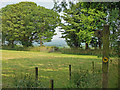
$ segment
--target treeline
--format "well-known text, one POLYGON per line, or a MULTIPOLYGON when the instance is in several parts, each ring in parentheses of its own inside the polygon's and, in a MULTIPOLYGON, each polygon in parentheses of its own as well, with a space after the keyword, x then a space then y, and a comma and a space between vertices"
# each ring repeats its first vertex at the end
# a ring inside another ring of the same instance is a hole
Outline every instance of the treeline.
POLYGON ((44 8, 45 7, 37 6, 37 4, 33 2, 20 2, 20 3, 9 5, 5 6, 7 7, 2 8, 0 12, 1 12, 2 20, 2 45, 5 45, 5 41, 8 41, 8 46, 10 46, 14 47, 15 45, 15 41, 20 43, 21 44, 25 47, 32 46, 32 42, 39 42, 42 47, 43 40, 44 41, 51 41, 53 35, 55 35, 55 29, 60 21, 58 13, 52 10, 44 8))
POLYGON ((110 44, 111 48, 116 47, 117 43, 118 36, 120 35, 120 27, 119 29, 120 21, 120 10, 119 5, 120 7, 120 2, 78 2, 74 3, 70 1, 66 2, 63 0, 60 3, 59 0, 56 0, 54 6, 53 10, 58 11, 56 12, 60 12, 64 13, 61 16, 61 18, 65 21, 60 23, 61 29, 64 29, 62 35, 63 35, 62 37, 66 39, 67 44, 71 47, 77 47, 77 48, 82 46, 81 43, 85 43, 85 48, 88 49, 90 44, 91 45, 95 48, 99 47, 100 50, 102 46, 102 31, 105 24, 107 24, 109 25, 110 33, 110 44))
POLYGON ((120 21, 120 16, 119 18, 120 12, 120 8, 119 10, 120 3, 118 2, 80 2, 74 3, 70 1, 68 2, 63 1, 59 2, 56 0, 55 2, 54 0, 54 5, 53 9, 50 10, 40 6, 37 6, 37 4, 33 2, 21 2, 16 4, 8 5, 0 10, 1 17, 2 15, 2 45, 5 45, 5 41, 8 41, 8 46, 10 46, 14 47, 16 41, 20 43, 25 47, 32 46, 32 43, 36 41, 37 42, 42 46, 42 43, 46 41, 47 42, 52 40, 53 35, 57 35, 55 33, 55 28, 59 26, 61 27, 62 37, 63 39, 64 37, 68 45, 72 48, 80 48, 82 47, 82 43, 85 43, 85 48, 89 50, 89 45, 92 45, 92 47, 101 49, 102 45, 102 33, 103 27, 106 23, 107 24, 109 25, 110 33, 110 44, 111 48, 115 48, 117 44, 117 40, 120 33, 120 27, 119 29, 120 21), (62 12, 62 14, 58 14, 62 12))

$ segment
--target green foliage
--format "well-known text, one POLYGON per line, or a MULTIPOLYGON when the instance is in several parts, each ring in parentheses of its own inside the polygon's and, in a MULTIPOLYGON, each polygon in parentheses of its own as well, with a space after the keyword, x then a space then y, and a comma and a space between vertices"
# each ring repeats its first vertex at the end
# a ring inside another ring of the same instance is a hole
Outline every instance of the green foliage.
POLYGON ((69 84, 68 83, 68 88, 101 88, 101 86, 102 82, 101 84, 102 78, 102 72, 99 70, 94 71, 94 73, 91 72, 93 71, 84 70, 80 68, 81 69, 75 70, 72 72, 73 74, 71 78, 71 80, 69 84))
POLYGON ((102 50, 89 50, 91 49, 86 50, 79 48, 70 48, 66 49, 68 48, 64 48, 60 50, 62 52, 60 53, 67 54, 82 55, 95 55, 102 56, 102 50))
POLYGON ((35 10, 32 8, 38 6, 34 3, 30 2, 22 2, 18 4, 7 5, 6 7, 2 8, 2 25, 3 29, 2 30, 2 34, 6 37, 2 37, 6 39, 6 41, 9 41, 9 44, 13 44, 14 41, 21 41, 22 43, 22 44, 26 46, 31 44, 30 40, 28 39, 32 37, 31 34, 31 33, 34 28, 32 27, 33 23, 29 22, 28 24, 28 22, 31 16, 32 10, 35 10), (23 43, 25 41, 26 39, 26 43, 23 43), (28 28, 29 27, 31 28, 28 28))
POLYGON ((14 49, 15 47, 15 50, 20 51, 22 51, 26 49, 21 45, 15 45, 14 49))
MULTIPOLYGON (((103 22, 104 23, 106 22, 102 19, 105 18, 106 14, 101 11, 91 8, 87 8, 87 6, 85 8, 85 4, 87 3, 83 3, 80 2, 76 4, 72 4, 71 8, 70 6, 69 9, 66 9, 62 12, 64 12, 64 15, 61 16, 65 22, 65 23, 60 24, 60 25, 62 28, 63 30, 64 28, 63 34, 63 38, 65 38, 69 46, 74 47, 80 47, 81 43, 85 43, 84 42, 89 44, 94 36, 94 31, 91 30, 96 29, 99 27, 97 26, 102 26, 103 22), (101 23, 98 23, 98 19, 99 21, 101 23)), ((91 5, 88 2, 87 5, 91 5)))
MULTIPOLYGON (((96 50, 98 49, 94 50, 96 49, 90 49, 86 50, 79 48, 64 48, 60 49, 60 52, 64 54, 68 54, 79 55, 94 55, 100 57, 102 57, 103 50, 102 49, 96 50)), ((112 57, 116 57, 117 55, 116 51, 111 49, 109 51, 109 56, 112 57)))
POLYGON ((29 47, 24 50, 33 51, 48 52, 54 52, 58 50, 58 48, 57 47, 49 46, 44 46, 38 47, 40 46, 36 47, 38 46, 34 47, 29 47))
POLYGON ((11 44, 14 44, 14 41, 20 41, 22 45, 26 47, 28 46, 32 46, 32 42, 35 41, 40 41, 40 39, 45 41, 49 41, 51 40, 53 35, 54 35, 55 30, 53 30, 57 27, 57 23, 60 21, 59 16, 55 11, 47 9, 43 7, 39 6, 37 6, 37 4, 33 2, 20 2, 20 3, 9 5, 5 6, 7 7, 2 8, 2 32, 4 41, 8 41, 10 45, 11 44))
POLYGON ((53 33, 56 31, 54 30, 58 25, 56 24, 60 21, 59 16, 57 13, 52 10, 46 9, 43 7, 38 6, 38 10, 36 10, 35 15, 38 17, 34 19, 35 23, 35 27, 39 30, 36 31, 36 37, 40 39, 35 40, 38 41, 40 40, 45 41, 51 41, 53 35, 57 35, 53 33), (44 12, 41 12, 42 11, 44 12))
POLYGON ((13 48, 10 46, 5 45, 1 47, 3 48, 1 49, 8 50, 15 50, 20 51, 24 51, 26 49, 21 45, 14 45, 14 48, 13 48))
MULTIPOLYGON (((110 30, 111 32, 110 36, 111 42, 111 46, 112 46, 116 45, 115 41, 118 35, 118 27, 119 21, 118 23, 119 18, 118 17, 120 12, 119 11, 119 6, 120 4, 117 2, 108 2, 110 3, 103 2, 105 3, 97 2, 80 2, 74 3, 70 1, 69 1, 68 5, 64 0, 61 1, 63 2, 55 2, 55 4, 53 10, 60 12, 63 12, 63 15, 61 17, 63 18, 64 22, 61 24, 59 25, 65 30, 61 32, 63 32, 63 38, 65 38, 67 42, 70 47, 80 47, 81 44, 82 43, 80 42, 89 44, 91 41, 91 43, 95 43, 97 44, 97 40, 100 47, 101 47, 101 42, 102 38, 98 36, 94 35, 94 31, 99 30, 101 30, 102 31, 104 23, 105 24, 109 24, 111 28, 110 30), (98 39, 94 41, 92 40, 96 38, 98 39), (65 4, 67 4, 66 6, 65 8, 65 4)), ((95 46, 97 46, 96 44, 95 46)))
POLYGON ((44 52, 50 52, 48 53, 53 52, 58 52, 59 50, 59 48, 55 46, 40 46, 42 47, 38 46, 34 46, 24 47, 21 45, 15 45, 13 49, 11 46, 4 45, 3 47, 2 45, 2 49, 6 50, 10 50, 23 51, 31 51, 44 52))
POLYGON ((118 87, 119 83, 118 82, 119 78, 118 80, 119 76, 119 73, 118 75, 119 71, 118 72, 119 66, 118 68, 119 64, 118 58, 113 58, 115 59, 111 59, 109 66, 109 71, 112 71, 108 73, 109 80, 108 84, 109 82, 109 88, 113 87, 115 87, 113 88, 118 87), (115 74, 116 73, 118 74, 115 74), (113 78, 113 79, 112 80, 112 78, 113 78), (113 82, 114 82, 114 83, 113 84, 113 82))
POLYGON ((35 77, 34 79, 32 73, 31 75, 27 74, 23 75, 22 75, 20 79, 20 76, 15 76, 13 82, 13 87, 16 88, 44 88, 44 86, 40 80, 35 80, 35 77))
POLYGON ((120 20, 119 15, 120 11, 119 10, 115 8, 116 9, 111 10, 110 14, 108 18, 109 23, 110 27, 110 31, 113 33, 110 33, 110 41, 111 49, 113 47, 115 49, 117 45, 117 41, 119 34, 119 29, 118 31, 119 25, 119 21, 117 20, 120 20))

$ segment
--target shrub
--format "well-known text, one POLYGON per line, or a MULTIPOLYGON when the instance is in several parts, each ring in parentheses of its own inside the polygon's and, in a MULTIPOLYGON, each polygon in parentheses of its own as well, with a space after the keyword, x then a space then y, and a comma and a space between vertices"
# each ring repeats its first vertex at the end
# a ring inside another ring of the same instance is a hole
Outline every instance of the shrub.
POLYGON ((59 48, 55 46, 51 46, 51 50, 48 52, 54 52, 59 51, 59 48))
POLYGON ((21 45, 14 45, 14 47, 6 45, 2 46, 2 49, 8 50, 12 50, 23 51, 24 49, 25 48, 21 45))
MULTIPOLYGON (((92 50, 94 49, 89 49, 87 50, 79 48, 63 48, 59 50, 61 51, 60 52, 64 54, 69 54, 82 55, 97 55, 99 57, 103 56, 102 55, 102 49, 92 50)), ((116 52, 114 50, 110 50, 109 53, 110 58, 111 57, 116 56, 116 52)))
POLYGON ((40 80, 34 80, 36 79, 32 77, 32 75, 27 74, 25 75, 21 75, 24 76, 20 78, 19 76, 14 77, 13 87, 18 88, 44 88, 44 86, 41 82, 40 80))
POLYGON ((39 46, 41 47, 38 46, 34 47, 29 47, 25 49, 29 51, 34 51, 47 52, 54 52, 58 50, 58 47, 52 46, 39 46))
POLYGON ((3 48, 1 49, 10 50, 14 50, 11 46, 5 45, 1 47, 3 48))
POLYGON ((80 70, 82 69, 71 72, 73 73, 71 79, 71 80, 67 86, 69 88, 101 88, 101 72, 99 71, 95 71, 93 74, 91 71, 85 70, 80 70))
POLYGON ((14 45, 14 48, 10 47, 12 46, 4 45, 6 46, 2 46, 2 49, 8 50, 12 50, 23 51, 34 51, 47 52, 54 52, 59 50, 59 48, 55 46, 40 46, 42 47, 37 46, 33 47, 33 46, 28 47, 24 47, 21 45, 14 45))
POLYGON ((23 51, 24 49, 25 48, 21 45, 15 45, 14 49, 15 47, 15 50, 19 51, 23 51))

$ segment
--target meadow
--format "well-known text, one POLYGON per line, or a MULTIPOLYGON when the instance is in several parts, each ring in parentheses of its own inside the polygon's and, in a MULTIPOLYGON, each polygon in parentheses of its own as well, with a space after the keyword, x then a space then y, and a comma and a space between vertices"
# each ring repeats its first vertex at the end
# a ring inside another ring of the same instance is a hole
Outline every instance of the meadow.
MULTIPOLYGON (((100 57, 89 55, 79 55, 63 54, 59 52, 54 52, 50 53, 44 52, 26 51, 5 50, 1 50, 2 54, 2 87, 5 88, 11 88, 22 87, 23 85, 23 77, 25 80, 25 76, 28 76, 27 80, 29 81, 29 80, 35 79, 35 67, 38 67, 39 72, 38 75, 39 75, 38 80, 39 80, 41 84, 39 87, 45 88, 49 88, 49 82, 52 78, 54 81, 54 87, 57 88, 66 88, 71 87, 69 83, 69 65, 73 66, 72 67, 72 76, 74 73, 74 71, 78 70, 88 70, 91 74, 92 72, 92 61, 94 61, 95 65, 95 70, 99 71, 101 74, 102 70, 102 57, 100 57)), ((109 88, 117 88, 118 82, 118 75, 117 62, 117 58, 113 57, 115 58, 110 58, 112 61, 113 62, 109 62, 109 88)), ((101 83, 103 82, 100 82, 100 86, 97 88, 101 88, 101 83)), ((94 79, 98 79, 97 77, 94 79)), ((94 85, 93 87, 90 88, 94 88, 94 85)), ((31 83, 33 83, 32 80, 31 83)), ((31 82, 27 82, 29 83, 31 82)))

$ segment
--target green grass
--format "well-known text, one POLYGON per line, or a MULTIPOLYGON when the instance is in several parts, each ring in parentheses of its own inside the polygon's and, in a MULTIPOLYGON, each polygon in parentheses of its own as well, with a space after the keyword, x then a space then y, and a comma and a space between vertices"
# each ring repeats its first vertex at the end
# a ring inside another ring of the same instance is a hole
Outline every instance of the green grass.
MULTIPOLYGON (((2 50, 2 80, 3 88, 10 87, 14 87, 14 78, 18 77, 18 81, 21 77, 23 77, 22 75, 28 74, 35 78, 35 67, 38 67, 39 69, 39 79, 48 89, 49 85, 49 80, 52 79, 54 80, 54 87, 57 88, 65 88, 67 84, 69 81, 69 69, 68 67, 70 63, 72 66, 72 71, 81 67, 81 69, 92 70, 92 61, 96 62, 95 63, 95 69, 97 69, 101 70, 102 66, 102 59, 97 57, 98 56, 84 55, 73 55, 57 53, 49 53, 41 52, 23 51, 18 51, 6 50, 2 50)), ((109 87, 113 88, 117 87, 117 82, 116 78, 112 78, 114 74, 111 74, 115 72, 115 74, 117 78, 117 74, 116 71, 112 69, 114 67, 115 69, 116 63, 113 66, 113 64, 110 64, 112 68, 109 69, 114 71, 110 72, 110 74, 109 87), (114 79, 114 82, 111 80, 114 79)), ((112 63, 114 63, 114 58, 113 61, 112 63)))

